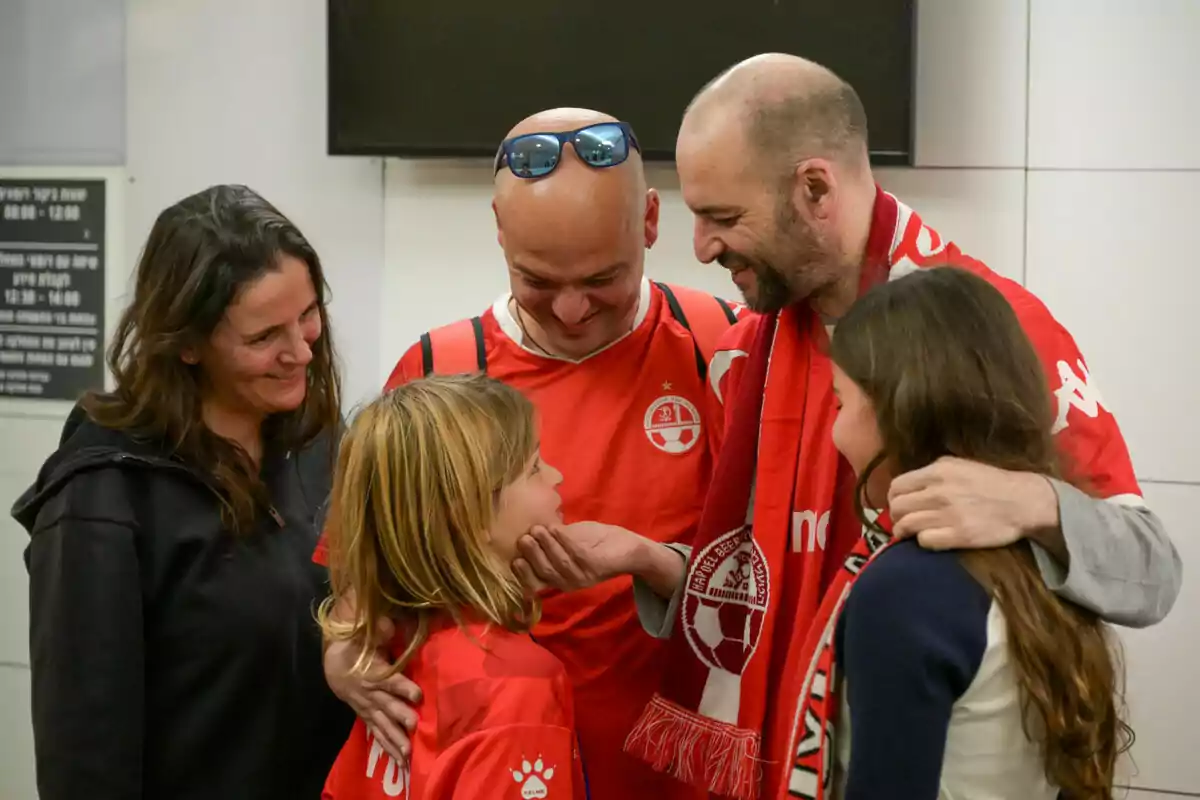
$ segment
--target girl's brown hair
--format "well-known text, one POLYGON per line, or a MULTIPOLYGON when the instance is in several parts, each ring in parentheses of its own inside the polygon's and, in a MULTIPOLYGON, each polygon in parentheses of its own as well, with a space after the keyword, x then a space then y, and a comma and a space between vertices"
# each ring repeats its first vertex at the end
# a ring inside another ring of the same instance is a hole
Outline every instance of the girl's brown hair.
POLYGON ((202 373, 200 367, 183 362, 181 354, 206 342, 241 290, 277 266, 281 256, 291 256, 306 263, 316 294, 323 335, 313 343, 306 398, 296 410, 275 416, 267 422, 272 445, 299 451, 323 435, 336 436, 341 427, 339 382, 326 307, 326 285, 318 255, 295 225, 266 200, 245 186, 217 185, 183 199, 159 213, 137 265, 134 297, 120 318, 108 354, 108 366, 115 379, 114 392, 91 392, 80 402, 89 416, 102 426, 165 442, 179 457, 213 479, 222 498, 222 519, 233 532, 249 532, 270 504, 257 467, 244 449, 211 431, 202 421, 202 373))
MULTIPOLYGON (((922 269, 873 289, 860 299, 838 324, 831 342, 831 358, 873 403, 884 449, 859 476, 855 503, 863 523, 874 526, 863 509, 865 487, 872 471, 885 462, 898 474, 924 467, 944 456, 955 456, 1006 469, 1058 477, 1063 473, 1051 431, 1054 416, 1046 374, 1013 309, 1001 293, 983 278, 957 268, 922 269)), ((1132 742, 1132 732, 1117 712, 1124 680, 1116 642, 1097 615, 1053 594, 1042 579, 1028 543, 1021 541, 1003 548, 961 552, 963 564, 993 595, 1007 621, 1010 652, 1022 698, 1026 736, 1043 746, 1045 774, 1071 800, 1111 799, 1116 759, 1132 742)))
POLYGON ((430 622, 436 614, 447 613, 461 624, 463 609, 471 609, 491 623, 521 632, 537 623, 537 601, 526 594, 509 567, 491 554, 484 536, 493 523, 501 490, 524 474, 538 448, 533 406, 520 392, 484 375, 429 377, 403 385, 371 403, 356 415, 341 443, 327 527, 332 594, 317 613, 327 639, 362 642, 358 668, 365 670, 374 647, 374 621, 385 617, 405 623, 407 648, 391 669, 401 671, 428 636, 430 622), (355 598, 353 620, 337 620, 331 610, 350 594, 355 598))

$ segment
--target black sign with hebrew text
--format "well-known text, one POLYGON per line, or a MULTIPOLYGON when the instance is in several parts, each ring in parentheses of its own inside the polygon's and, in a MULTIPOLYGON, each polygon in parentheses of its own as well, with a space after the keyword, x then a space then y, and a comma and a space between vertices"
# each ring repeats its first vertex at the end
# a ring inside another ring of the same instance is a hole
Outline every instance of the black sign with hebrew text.
POLYGON ((105 180, 0 178, 0 396, 74 401, 88 389, 104 388, 105 273, 105 180))

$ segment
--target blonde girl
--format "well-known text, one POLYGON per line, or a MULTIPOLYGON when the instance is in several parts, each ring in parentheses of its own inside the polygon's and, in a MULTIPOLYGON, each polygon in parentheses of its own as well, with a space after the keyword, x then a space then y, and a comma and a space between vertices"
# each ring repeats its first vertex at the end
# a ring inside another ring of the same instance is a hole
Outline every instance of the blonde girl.
POLYGON ((377 399, 356 416, 342 442, 334 482, 328 541, 332 594, 318 613, 327 639, 362 641, 361 666, 365 670, 374 648, 375 619, 388 618, 396 624, 391 648, 395 666, 425 690, 408 764, 395 763, 360 719, 330 773, 324 796, 330 800, 372 800, 382 798, 585 797, 574 727, 571 693, 562 665, 528 635, 539 611, 536 599, 524 590, 510 569, 518 539, 534 526, 559 522, 561 473, 541 460, 533 406, 517 391, 484 375, 431 377, 406 384, 377 399), (355 598, 349 621, 331 612, 343 599, 355 598))

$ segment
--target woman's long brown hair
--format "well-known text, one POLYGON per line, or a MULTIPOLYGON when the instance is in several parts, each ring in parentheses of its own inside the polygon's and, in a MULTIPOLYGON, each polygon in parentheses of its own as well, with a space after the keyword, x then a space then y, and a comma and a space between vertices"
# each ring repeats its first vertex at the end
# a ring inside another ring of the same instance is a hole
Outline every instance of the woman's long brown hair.
POLYGON ((91 392, 80 401, 91 418, 103 426, 165 443, 181 460, 212 477, 221 498, 223 522, 235 533, 249 533, 270 503, 255 464, 243 448, 212 432, 202 421, 202 375, 200 369, 181 360, 182 352, 206 342, 241 289, 276 267, 281 256, 289 255, 306 263, 316 294, 323 334, 312 346, 306 398, 297 409, 268 420, 271 445, 299 451, 322 435, 336 439, 341 426, 340 388, 326 307, 326 284, 317 254, 295 225, 262 197, 244 186, 217 185, 183 199, 161 212, 152 228, 137 267, 134 296, 119 320, 106 360, 115 380, 114 392, 91 392))
MULTIPOLYGON (((885 462, 895 475, 923 467, 944 456, 954 456, 1008 469, 1058 477, 1064 473, 1051 431, 1054 417, 1046 372, 1006 298, 986 280, 963 270, 948 267, 924 269, 877 287, 860 299, 838 324, 831 343, 831 358, 873 403, 884 450, 859 477, 855 503, 865 524, 872 524, 863 510, 865 488, 872 470, 885 462)), ((1097 615, 1053 594, 1041 577, 1029 545, 1023 540, 1007 547, 961 552, 962 563, 993 595, 1007 622, 1010 653, 1021 693, 1026 736, 1043 746, 1045 775, 1070 800, 1110 800, 1117 756, 1132 743, 1132 731, 1118 713, 1124 678, 1116 642, 1097 615)))
POLYGON ((501 490, 526 471, 538 447, 533 405, 519 391, 483 375, 465 376, 434 376, 408 383, 375 400, 356 415, 340 446, 327 528, 332 595, 320 607, 317 617, 328 640, 352 640, 361 644, 357 668, 365 671, 374 648, 374 621, 386 617, 405 624, 406 649, 390 668, 391 673, 402 670, 426 639, 434 616, 444 613, 462 624, 462 612, 469 608, 491 624, 523 632, 537 623, 538 601, 526 593, 508 566, 492 554, 485 539, 498 508, 501 490), (349 595, 355 597, 353 619, 341 620, 332 611, 349 595))

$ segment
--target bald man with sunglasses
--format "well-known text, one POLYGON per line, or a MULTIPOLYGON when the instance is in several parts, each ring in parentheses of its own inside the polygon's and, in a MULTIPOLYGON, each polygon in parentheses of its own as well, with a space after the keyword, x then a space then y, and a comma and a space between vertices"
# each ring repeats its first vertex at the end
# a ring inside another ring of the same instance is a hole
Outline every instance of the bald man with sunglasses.
MULTIPOLYGON (((710 437, 721 416, 706 409, 707 366, 720 336, 738 319, 741 309, 700 291, 648 281, 644 273, 645 253, 658 239, 659 196, 647 186, 636 136, 630 125, 594 110, 559 109, 538 113, 517 125, 502 142, 495 160, 494 214, 512 288, 481 315, 428 332, 404 354, 387 383, 388 389, 432 373, 484 372, 525 392, 539 409, 543 458, 564 470, 563 511, 567 523, 596 520, 629 528, 668 546, 688 546, 697 526, 712 465, 710 437)), ((623 752, 623 742, 663 676, 664 645, 646 635, 638 620, 628 576, 600 582, 583 575, 579 591, 542 590, 543 615, 533 636, 563 662, 572 681, 580 749, 593 800, 696 800, 705 794, 656 772, 623 752)), ((419 688, 400 675, 374 682, 352 674, 357 649, 341 642, 328 646, 325 663, 330 686, 374 728, 377 739, 393 757, 405 758, 410 750, 407 735, 421 712, 419 688)), ((514 568, 529 585, 537 586, 535 572, 549 567, 518 561, 514 568)), ((388 655, 381 651, 372 670, 385 669, 388 655)), ((590 527, 584 522, 573 527, 584 540, 590 527)), ((382 641, 390 640, 391 627, 384 622, 382 641)), ((544 558, 541 549, 531 548, 530 558, 544 558)))

